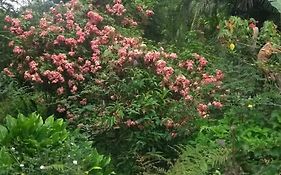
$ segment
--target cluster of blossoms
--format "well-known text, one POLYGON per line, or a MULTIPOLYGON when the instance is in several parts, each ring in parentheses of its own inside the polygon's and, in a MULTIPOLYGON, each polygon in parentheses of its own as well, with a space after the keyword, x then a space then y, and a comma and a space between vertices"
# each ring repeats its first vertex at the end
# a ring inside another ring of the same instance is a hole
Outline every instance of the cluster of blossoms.
MULTIPOLYGON (((188 60, 180 63, 178 67, 191 72, 198 72, 200 80, 195 81, 191 78, 187 78, 184 74, 175 74, 176 67, 168 65, 171 60, 176 60, 179 56, 175 53, 166 53, 162 47, 159 51, 149 51, 139 38, 132 38, 123 36, 116 31, 114 27, 103 24, 104 19, 100 13, 96 10, 90 9, 84 14, 79 9, 79 1, 73 0, 64 5, 61 4, 51 8, 49 13, 41 18, 37 27, 32 26, 26 27, 25 23, 33 17, 32 11, 26 11, 21 19, 13 18, 6 16, 5 21, 10 25, 6 27, 15 37, 14 41, 19 40, 16 45, 12 40, 8 45, 12 48, 16 58, 14 63, 3 70, 8 76, 24 78, 25 80, 35 84, 43 84, 49 87, 50 90, 56 92, 59 97, 64 98, 77 93, 86 85, 88 81, 92 81, 99 71, 102 71, 103 65, 108 65, 109 62, 102 58, 103 48, 117 55, 118 59, 113 61, 115 70, 122 71, 125 66, 132 65, 138 65, 142 63, 155 70, 155 73, 163 78, 163 84, 168 87, 173 92, 179 94, 189 103, 194 102, 197 106, 198 113, 203 117, 207 115, 208 111, 208 105, 201 103, 192 95, 200 90, 201 86, 212 84, 216 87, 220 86, 224 74, 218 69, 215 75, 210 75, 204 72, 208 62, 205 58, 197 54, 194 55, 195 60, 188 60), (84 16, 88 16, 86 23, 79 22, 84 16), (63 15, 61 11, 67 11, 63 15), (31 42, 26 42, 28 38, 31 42), (41 39, 39 44, 38 38, 41 39)), ((114 0, 114 6, 107 5, 106 8, 109 13, 119 16, 121 16, 127 11, 120 0, 114 0)), ((67 110, 63 104, 58 104, 57 111, 62 113, 66 111, 68 118, 72 119, 73 115, 67 110)), ((222 105, 219 101, 213 101, 209 104, 221 109, 222 105)), ((87 98, 77 99, 80 105, 86 105, 88 102, 87 98)), ((127 124, 130 128, 135 125, 134 121, 128 121, 127 124)), ((144 12, 149 16, 153 15, 153 11, 147 10, 144 12)), ((135 25, 128 17, 126 21, 135 25)))
POLYGON ((111 6, 108 4, 106 5, 106 9, 108 13, 113 14, 118 16, 122 16, 127 10, 126 9, 122 3, 122 0, 114 0, 114 4, 115 5, 111 6))
POLYGON ((154 14, 154 12, 152 10, 148 9, 144 10, 144 9, 141 5, 137 5, 135 10, 139 13, 138 14, 142 19, 142 21, 141 22, 137 22, 136 20, 131 17, 125 16, 125 13, 129 11, 125 8, 125 7, 122 2, 122 0, 113 0, 113 4, 112 5, 108 4, 106 6, 106 12, 110 14, 121 18, 121 24, 123 24, 125 26, 129 26, 134 27, 138 26, 139 23, 146 23, 147 19, 153 16, 154 14))

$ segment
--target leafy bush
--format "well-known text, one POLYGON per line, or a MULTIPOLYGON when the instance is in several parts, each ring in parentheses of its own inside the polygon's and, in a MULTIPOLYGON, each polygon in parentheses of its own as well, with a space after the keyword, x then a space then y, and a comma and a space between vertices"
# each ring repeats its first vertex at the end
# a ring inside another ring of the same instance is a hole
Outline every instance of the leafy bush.
POLYGON ((254 32, 249 26, 250 21, 243 19, 239 18, 241 17, 232 16, 227 20, 222 20, 219 25, 219 33, 218 37, 221 43, 225 44, 230 47, 231 51, 235 49, 230 46, 232 44, 238 48, 246 50, 246 51, 250 49, 253 43, 252 37, 254 32))
POLYGON ((91 147, 92 143, 86 140, 87 138, 76 132, 71 132, 67 131, 65 122, 61 119, 55 120, 53 116, 48 117, 45 121, 37 114, 34 113, 27 117, 20 114, 16 119, 10 116, 7 117, 5 125, 0 125, 0 174, 13 174, 17 173, 38 174, 97 174, 104 175, 113 173, 109 168, 110 158, 98 154, 96 150, 91 147))
MULTIPOLYGON (((97 145, 106 149, 104 145, 117 144, 123 141, 121 148, 110 148, 104 152, 109 152, 117 157, 115 161, 121 171, 127 172, 131 169, 133 173, 141 170, 135 170, 129 163, 136 164, 137 160, 143 164, 146 153, 159 153, 168 159, 176 157, 162 142, 174 145, 191 132, 189 127, 193 118, 200 117, 206 118, 213 111, 217 111, 223 107, 222 87, 223 72, 219 70, 209 69, 207 59, 199 54, 185 53, 180 57, 175 53, 166 51, 163 47, 146 45, 141 37, 140 32, 133 21, 133 17, 146 21, 150 18, 153 12, 145 7, 139 7, 140 12, 131 16, 130 8, 123 6, 130 3, 115 0, 112 4, 82 4, 76 0, 66 4, 59 4, 54 7, 39 20, 34 19, 31 11, 26 10, 20 18, 6 17, 7 28, 13 36, 10 46, 14 53, 10 66, 4 69, 5 73, 19 82, 28 84, 36 90, 44 94, 44 100, 49 106, 56 105, 57 116, 67 117, 70 122, 75 122, 92 135, 94 140, 103 144, 97 145), (112 135, 120 140, 111 139, 112 135)), ((49 110, 55 112, 54 107, 49 110)))

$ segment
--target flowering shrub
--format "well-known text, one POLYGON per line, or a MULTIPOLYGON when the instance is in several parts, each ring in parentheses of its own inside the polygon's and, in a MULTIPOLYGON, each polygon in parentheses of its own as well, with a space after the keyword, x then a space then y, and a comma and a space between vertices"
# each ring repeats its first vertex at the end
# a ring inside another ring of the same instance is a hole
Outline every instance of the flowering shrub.
MULTIPOLYGON (((38 27, 28 25, 32 19, 32 12, 27 10, 20 19, 14 18, 7 16, 4 20, 10 25, 6 28, 16 37, 8 44, 14 51, 14 58, 9 66, 3 70, 8 76, 20 78, 40 87, 44 87, 51 91, 55 90, 58 96, 76 94, 83 88, 83 84, 93 80, 103 68, 111 64, 117 71, 121 71, 129 64, 137 64, 141 62, 146 65, 155 70, 155 73, 163 77, 163 83, 172 91, 180 94, 188 101, 193 100, 192 91, 199 91, 201 85, 214 84, 218 89, 224 74, 219 70, 217 70, 215 77, 204 72, 207 62, 205 58, 197 54, 194 55, 195 61, 188 60, 179 64, 179 66, 191 72, 189 73, 197 74, 199 79, 193 82, 180 74, 175 74, 175 68, 167 65, 167 60, 177 59, 177 54, 173 53, 166 53, 163 49, 160 51, 148 51, 139 39, 122 36, 114 27, 107 25, 100 13, 92 7, 85 9, 76 1, 72 1, 64 5, 62 4, 50 9, 50 12, 40 19, 38 27), (117 59, 108 61, 102 54, 107 53, 115 54, 117 59), (81 24, 79 19, 83 19, 84 15, 88 16, 81 24)), ((106 4, 107 12, 121 17, 126 10, 120 0, 115 0, 113 6, 106 4)), ((87 104, 87 99, 82 99, 81 104, 87 104)), ((59 111, 64 112, 62 108, 58 107, 59 111)), ((214 101, 213 104, 220 103, 214 101)), ((198 103, 199 107, 203 105, 198 103)), ((208 108, 204 107, 205 111, 208 108)), ((221 105, 214 105, 218 107, 221 105)))
POLYGON ((254 36, 256 25, 254 21, 241 19, 240 17, 233 16, 226 20, 221 21, 218 27, 219 31, 219 33, 218 37, 221 43, 225 44, 229 46, 230 50, 234 50, 235 46, 238 45, 243 48, 247 48, 248 49, 252 46, 253 46, 254 41, 252 40, 257 40, 257 38, 254 38, 254 36))
POLYGON ((219 32, 218 39, 224 44, 228 44, 230 50, 234 50, 236 45, 240 45, 240 47, 245 47, 249 48, 254 47, 254 49, 257 49, 258 47, 263 45, 268 42, 271 42, 278 45, 280 44, 280 39, 279 41, 280 34, 277 29, 277 26, 271 21, 266 21, 264 22, 262 27, 260 28, 259 29, 256 25, 256 21, 254 19, 246 20, 242 19, 238 17, 232 16, 227 20, 221 21, 219 27, 218 25, 219 32))
MULTIPOLYGON (((157 149, 167 153, 161 141, 165 140, 168 144, 172 140, 189 134, 187 127, 191 124, 187 122, 197 116, 204 118, 214 109, 222 109, 222 82, 224 75, 220 69, 209 73, 208 68, 208 61, 200 54, 186 55, 182 59, 175 53, 169 53, 163 48, 157 48, 151 49, 143 42, 141 37, 133 36, 128 37, 122 33, 123 29, 120 25, 136 26, 137 22, 132 17, 121 0, 114 0, 113 3, 103 5, 82 5, 77 1, 73 0, 68 3, 56 5, 38 21, 33 20, 31 11, 26 11, 20 19, 6 16, 7 28, 14 36, 9 44, 14 54, 11 64, 3 70, 6 74, 16 79, 33 85, 36 90, 44 91, 50 99, 44 99, 47 104, 55 104, 57 112, 66 117, 71 122, 75 120, 81 124, 77 125, 105 139, 104 144, 112 141, 106 136, 121 133, 119 140, 129 140, 130 144, 120 148, 120 152, 125 154, 130 148, 132 159, 142 159, 141 156, 147 152, 157 149), (143 138, 143 130, 147 133, 143 138), (141 139, 142 145, 138 145, 141 139)), ((153 11, 138 6, 139 11, 144 15, 143 22, 153 15, 153 11)), ((136 33, 137 29, 128 29, 128 33, 136 33)))

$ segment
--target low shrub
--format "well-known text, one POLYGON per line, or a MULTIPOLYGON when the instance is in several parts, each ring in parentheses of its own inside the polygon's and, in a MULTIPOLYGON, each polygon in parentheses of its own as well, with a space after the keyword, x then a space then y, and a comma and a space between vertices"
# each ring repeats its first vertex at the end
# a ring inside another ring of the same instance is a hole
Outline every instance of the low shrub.
POLYGON ((92 143, 88 141, 86 137, 76 132, 67 131, 65 122, 61 119, 55 120, 53 116, 48 117, 44 122, 42 117, 34 113, 26 117, 20 114, 17 118, 7 116, 5 125, 0 125, 0 174, 16 174, 20 173, 33 174, 95 174, 106 175, 114 173, 110 169, 110 158, 99 154, 96 149, 92 148, 92 143))

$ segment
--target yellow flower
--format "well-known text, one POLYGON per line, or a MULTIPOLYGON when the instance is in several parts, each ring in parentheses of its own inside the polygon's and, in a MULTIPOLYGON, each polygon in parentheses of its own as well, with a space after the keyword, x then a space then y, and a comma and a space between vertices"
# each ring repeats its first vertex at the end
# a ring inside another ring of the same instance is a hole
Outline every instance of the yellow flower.
POLYGON ((235 48, 235 46, 232 42, 229 46, 229 49, 233 51, 235 48))
POLYGON ((253 108, 253 106, 254 105, 250 104, 249 103, 248 108, 253 108))

